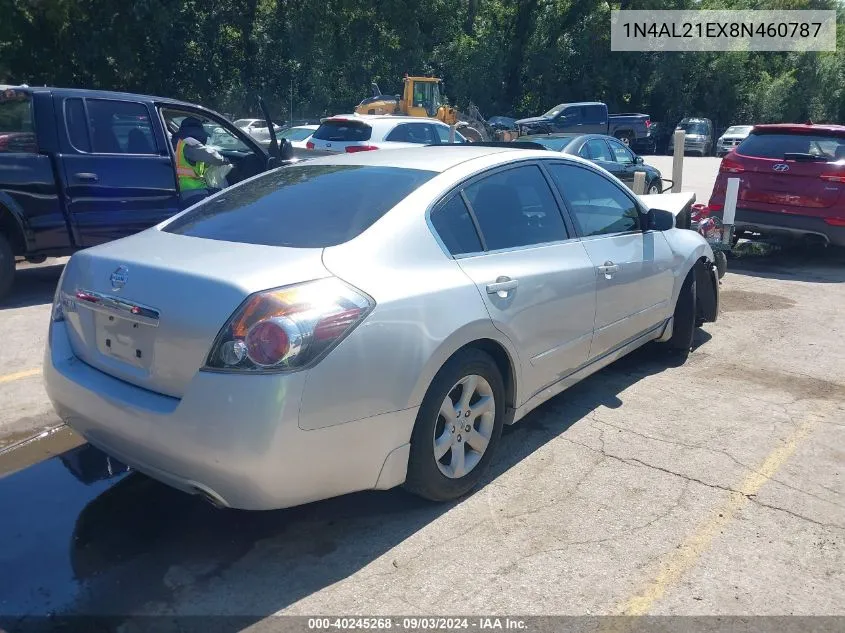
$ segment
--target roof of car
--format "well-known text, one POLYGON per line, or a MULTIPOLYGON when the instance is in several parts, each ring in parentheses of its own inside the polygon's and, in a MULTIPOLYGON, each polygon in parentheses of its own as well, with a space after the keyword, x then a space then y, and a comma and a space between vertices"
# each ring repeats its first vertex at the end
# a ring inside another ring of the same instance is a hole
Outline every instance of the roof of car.
POLYGON ((558 104, 558 105, 575 106, 593 106, 598 105, 600 106, 605 104, 602 102, 597 102, 593 101, 593 102, 584 101, 582 102, 567 102, 558 104))
POLYGON ((201 105, 165 97, 122 92, 72 88, 50 87, 20 86, 12 86, 11 88, 27 91, 32 93, 47 92, 60 96, 87 98, 107 98, 111 99, 118 98, 133 100, 153 101, 159 103, 163 103, 180 106, 208 109, 201 105))
POLYGON ((483 146, 471 144, 436 146, 426 146, 354 153, 350 154, 337 154, 308 160, 304 165, 324 164, 333 165, 366 165, 403 168, 442 172, 462 163, 479 158, 497 155, 501 155, 501 162, 522 158, 550 158, 550 153, 545 150, 532 150, 520 148, 509 148, 507 142, 497 146, 483 146))
POLYGON ((371 115, 349 114, 340 114, 326 117, 321 121, 354 120, 370 123, 377 122, 391 123, 406 122, 433 123, 443 125, 441 121, 431 118, 400 115, 371 115))
POLYGON ((817 124, 807 123, 803 124, 789 123, 781 123, 779 124, 762 124, 754 125, 752 132, 777 132, 779 131, 801 133, 822 132, 832 134, 839 136, 845 135, 845 126, 834 124, 817 124))
POLYGON ((534 134, 521 136, 516 140, 544 139, 565 138, 575 138, 582 135, 576 132, 571 133, 560 133, 538 134, 534 134))

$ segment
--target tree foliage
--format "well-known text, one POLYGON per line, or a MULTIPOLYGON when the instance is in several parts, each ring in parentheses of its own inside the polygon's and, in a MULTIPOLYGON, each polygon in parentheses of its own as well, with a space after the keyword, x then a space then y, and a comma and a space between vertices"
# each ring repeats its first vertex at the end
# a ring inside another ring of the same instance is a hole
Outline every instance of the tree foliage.
MULTIPOLYGON (((0 82, 84 87, 168 95, 239 115, 255 113, 255 95, 262 94, 279 118, 288 118, 292 97, 295 117, 350 111, 369 91, 370 82, 376 81, 385 92, 400 92, 403 72, 443 76, 450 100, 463 108, 471 101, 486 114, 532 115, 565 101, 604 100, 613 111, 647 111, 654 119, 672 122, 684 116, 706 116, 721 124, 769 121, 845 121, 845 35, 840 27, 836 53, 611 53, 609 12, 621 4, 597 0, 231 0, 0 0, 0 82)), ((754 0, 621 0, 626 8, 755 8, 759 3, 754 0)), ((838 8, 837 0, 776 0, 763 8, 838 8)))

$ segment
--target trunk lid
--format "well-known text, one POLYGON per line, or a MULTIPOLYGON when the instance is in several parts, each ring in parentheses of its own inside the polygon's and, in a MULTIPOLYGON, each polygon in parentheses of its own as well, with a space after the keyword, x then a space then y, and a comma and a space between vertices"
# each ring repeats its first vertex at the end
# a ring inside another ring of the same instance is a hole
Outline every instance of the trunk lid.
POLYGON ((91 366, 129 383, 172 397, 181 397, 198 370, 202 367, 218 333, 246 297, 257 291, 328 276, 328 272, 322 264, 322 248, 289 248, 229 242, 166 233, 153 229, 137 235, 76 253, 68 263, 62 286, 70 343, 76 356, 91 366))

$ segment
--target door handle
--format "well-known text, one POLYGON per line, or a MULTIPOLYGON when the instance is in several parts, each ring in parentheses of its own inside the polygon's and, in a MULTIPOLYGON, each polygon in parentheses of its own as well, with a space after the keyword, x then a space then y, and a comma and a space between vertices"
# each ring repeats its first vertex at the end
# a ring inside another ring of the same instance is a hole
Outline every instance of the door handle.
POLYGON ((74 177, 79 180, 89 182, 98 182, 98 178, 97 174, 88 172, 82 172, 74 174, 74 177))
POLYGON ((620 267, 611 261, 607 261, 604 265, 598 266, 597 269, 602 273, 603 273, 606 279, 611 279, 614 273, 618 272, 620 267))
POLYGON ((487 294, 496 294, 501 298, 505 298, 510 290, 516 289, 518 286, 518 280, 503 276, 497 278, 496 283, 487 284, 486 288, 487 294))

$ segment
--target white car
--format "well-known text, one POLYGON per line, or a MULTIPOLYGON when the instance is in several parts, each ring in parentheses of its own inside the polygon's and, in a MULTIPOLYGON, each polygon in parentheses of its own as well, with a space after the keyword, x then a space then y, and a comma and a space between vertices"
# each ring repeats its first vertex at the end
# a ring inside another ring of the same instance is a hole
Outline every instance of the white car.
POLYGON ((77 252, 64 267, 53 305, 43 371, 46 391, 60 418, 90 443, 131 468, 223 507, 262 510, 297 505, 360 490, 405 487, 430 500, 459 499, 482 480, 498 446, 503 425, 514 424, 542 403, 642 345, 659 340, 682 361, 690 351, 697 325, 717 320, 719 290, 712 249, 699 233, 676 226, 676 217, 688 213, 694 194, 635 195, 610 173, 584 159, 555 152, 471 145, 329 155, 273 170, 240 183, 143 232, 77 252))
MULTIPOLYGON (((450 127, 440 121, 427 118, 386 115, 338 115, 325 119, 306 144, 306 148, 340 153, 344 152, 349 153, 372 150, 432 145, 449 144, 450 127)), ((466 139, 456 131, 455 143, 467 143, 466 139)))
POLYGON ((283 130, 276 135, 279 140, 284 139, 290 141, 292 146, 296 148, 306 148, 308 142, 313 134, 320 126, 316 125, 302 125, 288 128, 283 130))
MULTIPOLYGON (((234 125, 248 134, 265 147, 270 144, 270 138, 267 123, 264 119, 239 119, 234 122, 234 125)), ((274 124, 274 130, 278 136, 282 130, 281 126, 274 124)))

